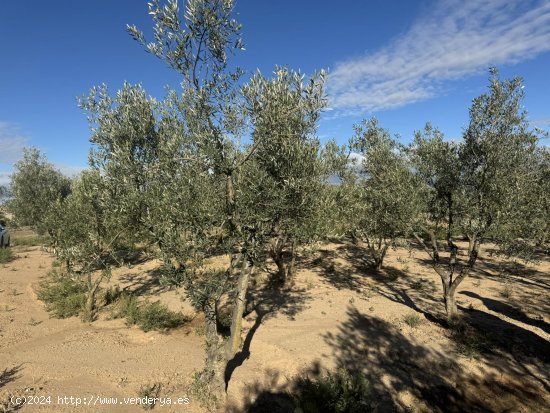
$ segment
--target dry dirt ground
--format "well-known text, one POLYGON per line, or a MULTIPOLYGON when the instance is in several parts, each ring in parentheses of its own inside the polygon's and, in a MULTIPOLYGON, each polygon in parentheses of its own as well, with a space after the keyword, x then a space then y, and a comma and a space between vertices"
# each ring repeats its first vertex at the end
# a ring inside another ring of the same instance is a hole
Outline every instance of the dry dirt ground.
MULTIPOLYGON (((257 411, 273 412, 284 411, 288 401, 286 390, 299 374, 314 375, 320 370, 346 366, 363 371, 370 381, 372 396, 379 412, 550 412, 550 262, 547 257, 535 265, 514 264, 492 257, 490 247, 483 250, 478 271, 461 285, 457 294, 460 312, 472 327, 463 341, 455 338, 442 320, 441 286, 438 277, 429 266, 423 250, 400 248, 389 251, 385 270, 376 275, 366 268, 362 251, 346 243, 332 243, 301 253, 294 285, 286 291, 280 292, 264 287, 262 273, 250 294, 251 310, 244 322, 243 349, 230 364, 226 374, 228 381, 226 412, 257 411)), ((40 247, 15 247, 16 260, 0 265, 0 410, 28 412, 140 412, 144 409, 128 399, 137 397, 141 386, 160 383, 160 398, 189 398, 188 404, 154 407, 154 412, 204 412, 187 391, 193 372, 201 368, 204 358, 200 315, 183 327, 167 333, 143 332, 137 327, 129 327, 121 320, 110 320, 106 311, 94 323, 84 323, 75 317, 62 320, 50 318, 34 291, 36 284, 51 268, 53 257, 40 247), (22 396, 41 404, 12 406, 10 396, 22 396), (109 398, 117 404, 100 404, 109 398)), ((109 283, 161 300, 172 309, 192 314, 191 306, 184 301, 182 291, 163 290, 151 277, 159 262, 147 261, 117 269, 109 283)))

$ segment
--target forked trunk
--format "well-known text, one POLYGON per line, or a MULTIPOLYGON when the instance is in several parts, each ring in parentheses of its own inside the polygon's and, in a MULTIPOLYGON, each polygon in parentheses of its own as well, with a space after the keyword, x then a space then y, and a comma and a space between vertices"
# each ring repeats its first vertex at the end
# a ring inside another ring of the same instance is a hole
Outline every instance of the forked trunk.
POLYGON ((382 242, 378 243, 378 248, 374 247, 375 246, 371 247, 371 251, 373 259, 373 267, 376 271, 380 271, 383 267, 383 262, 388 248, 388 244, 382 244, 382 242))
MULTIPOLYGON (((442 280, 444 300, 447 318, 450 321, 458 316, 457 306, 455 297, 457 288, 470 273, 471 267, 468 265, 461 269, 458 275, 453 280, 451 273, 442 269, 436 269, 442 280)), ((479 248, 478 243, 475 243, 473 251, 474 255, 479 248)))
POLYGON ((282 248, 278 248, 272 252, 271 256, 277 267, 276 283, 280 285, 284 285, 286 281, 287 272, 287 268, 284 262, 282 248))
POLYGON ((468 236, 469 245, 468 246, 468 256, 470 256, 471 255, 474 248, 476 244, 476 236, 474 235, 470 235, 472 236, 468 236))
POLYGON ((92 276, 89 272, 87 281, 88 289, 83 318, 84 321, 89 322, 94 321, 95 315, 95 297, 100 284, 103 278, 102 274, 94 283, 92 280, 92 276))
POLYGON ((457 317, 458 313, 455 297, 456 288, 449 284, 445 285, 445 281, 443 281, 444 287, 444 300, 447 319, 451 320, 457 317))
POLYGON ((248 287, 249 277, 251 268, 245 255, 242 260, 240 273, 237 285, 237 293, 233 307, 232 320, 230 330, 230 336, 226 346, 226 359, 228 360, 232 359, 239 349, 241 344, 241 339, 242 319, 246 304, 246 295, 248 287))
POLYGON ((293 277, 295 271, 296 245, 296 240, 293 240, 291 245, 290 252, 291 257, 289 264, 285 263, 284 256, 285 239, 280 238, 272 243, 271 251, 270 255, 277 267, 276 283, 281 286, 285 286, 289 280, 293 277))
MULTIPOLYGON (((284 285, 286 281, 288 270, 287 265, 285 264, 283 255, 286 242, 286 237, 281 234, 278 234, 277 237, 271 240, 269 252, 270 256, 277 267, 277 272, 274 278, 274 282, 278 285, 284 285)), ((276 232, 278 229, 276 226, 276 232)))
MULTIPOLYGON (((480 241, 482 238, 482 234, 477 234, 474 236, 467 236, 470 242, 468 250, 468 262, 459 266, 457 260, 458 248, 454 243, 450 232, 451 224, 447 234, 448 240, 448 244, 451 250, 448 265, 441 264, 435 232, 425 229, 425 231, 429 234, 431 239, 432 249, 430 250, 420 236, 413 232, 413 234, 416 239, 432 259, 432 266, 442 280, 443 292, 443 297, 446 311, 447 319, 450 320, 458 316, 458 312, 455 298, 455 294, 458 286, 469 274, 474 267, 478 257, 480 248, 480 241)), ((448 218, 452 224, 452 215, 448 218)))

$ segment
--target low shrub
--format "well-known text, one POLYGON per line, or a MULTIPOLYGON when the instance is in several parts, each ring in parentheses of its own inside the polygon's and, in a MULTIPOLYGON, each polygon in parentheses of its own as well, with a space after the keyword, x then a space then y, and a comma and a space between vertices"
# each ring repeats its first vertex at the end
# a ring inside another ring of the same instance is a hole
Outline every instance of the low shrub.
POLYGON ((45 245, 48 241, 48 237, 46 236, 34 235, 34 236, 12 237, 12 242, 13 246, 25 246, 29 247, 34 246, 40 246, 45 245))
POLYGON ((119 298, 114 307, 112 314, 113 318, 125 318, 128 325, 137 325, 145 332, 154 330, 161 331, 178 327, 189 321, 188 317, 178 312, 172 311, 158 301, 151 303, 147 302, 139 303, 137 297, 126 293, 122 293, 119 298))
POLYGON ((316 379, 312 379, 308 376, 299 378, 292 392, 292 396, 295 402, 296 408, 295 412, 308 413, 364 413, 374 411, 374 407, 372 403, 368 381, 362 374, 344 369, 340 369, 335 373, 329 373, 316 379))
POLYGON ((499 293, 501 297, 506 298, 511 298, 513 293, 513 290, 510 284, 507 282, 499 293))
POLYGON ((456 345, 457 352, 465 357, 477 359, 484 353, 491 353, 494 349, 494 345, 488 336, 478 331, 464 321, 460 320, 461 321, 454 322, 451 326, 451 337, 456 345))
POLYGON ((155 406, 156 400, 159 396, 161 387, 160 383, 155 383, 153 384, 149 384, 141 386, 138 392, 138 397, 140 400, 140 404, 144 410, 152 410, 155 406))
POLYGON ((16 258, 15 257, 11 249, 12 248, 0 248, 0 263, 3 264, 8 263, 14 260, 16 258))
POLYGON ((112 318, 125 318, 128 325, 133 325, 137 323, 139 316, 139 307, 137 297, 129 294, 125 292, 122 292, 117 299, 112 308, 111 314, 112 318))
POLYGON ((406 324, 412 328, 416 328, 418 326, 422 323, 422 318, 416 313, 411 313, 404 316, 403 319, 406 324))
POLYGON ((148 303, 144 304, 140 309, 139 314, 139 318, 137 324, 145 331, 170 329, 178 327, 189 321, 187 317, 180 313, 169 310, 166 306, 157 301, 158 302, 148 303))
POLYGON ((83 310, 85 305, 87 288, 84 282, 73 278, 66 274, 59 273, 56 271, 51 271, 39 284, 36 290, 37 297, 44 302, 48 311, 53 316, 57 318, 66 318, 78 315, 83 310))
POLYGON ((218 397, 211 387, 210 383, 212 383, 214 372, 205 368, 204 370, 194 372, 192 381, 188 391, 198 403, 208 411, 213 411, 219 407, 220 401, 218 397))
POLYGON ((118 301, 123 293, 123 292, 118 285, 114 287, 110 287, 106 290, 105 290, 103 298, 104 298, 105 305, 109 305, 118 301))

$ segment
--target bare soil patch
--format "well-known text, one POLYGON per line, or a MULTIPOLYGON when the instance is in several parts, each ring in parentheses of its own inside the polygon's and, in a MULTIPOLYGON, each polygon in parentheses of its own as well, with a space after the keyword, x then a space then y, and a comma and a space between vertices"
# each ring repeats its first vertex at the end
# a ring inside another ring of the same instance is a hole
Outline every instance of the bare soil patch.
MULTIPOLYGON (((430 268, 422 251, 402 248, 389 251, 384 271, 375 274, 365 265, 364 252, 346 243, 322 245, 312 254, 301 254, 293 287, 283 291, 266 287, 264 274, 258 274, 255 286, 251 289, 249 311, 244 322, 243 347, 226 370, 228 403, 221 411, 289 411, 290 402, 287 390, 300 374, 314 376, 325 369, 344 367, 360 369, 370 381, 373 399, 381 412, 502 412, 549 412, 550 400, 550 261, 545 257, 535 265, 514 264, 493 256, 489 247, 483 251, 478 271, 460 286, 457 296, 459 308, 469 326, 466 330, 453 331, 444 324, 440 279, 430 268)), ((19 405, 20 412, 49 411, 138 412, 144 409, 137 405, 70 406, 57 404, 57 396, 129 398, 142 396, 144 388, 156 386, 160 397, 190 397, 190 404, 182 406, 155 406, 154 412, 204 412, 187 391, 194 372, 202 367, 204 356, 199 315, 183 327, 167 332, 144 332, 104 313, 94 323, 82 323, 79 318, 51 319, 34 292, 34 287, 52 266, 52 256, 40 247, 19 246, 12 249, 16 259, 0 266, 0 410, 11 411, 18 407, 9 404, 10 395, 52 395, 52 405, 19 405)), ((192 315, 192 308, 184 299, 183 291, 165 288, 156 283, 155 272, 160 262, 152 260, 116 269, 108 285, 117 285, 166 304, 170 309, 192 315)))

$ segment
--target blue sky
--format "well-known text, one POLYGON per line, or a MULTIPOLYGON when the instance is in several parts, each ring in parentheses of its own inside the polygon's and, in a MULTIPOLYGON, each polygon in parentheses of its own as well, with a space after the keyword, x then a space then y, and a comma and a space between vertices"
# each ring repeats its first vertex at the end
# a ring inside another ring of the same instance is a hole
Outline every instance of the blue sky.
MULTIPOLYGON (((550 1, 497 0, 441 1, 376 0, 308 1, 236 0, 237 19, 242 23, 246 51, 235 57, 235 62, 251 74, 257 67, 266 75, 277 65, 286 65, 308 74, 322 68, 329 70, 327 89, 330 104, 320 123, 319 136, 324 140, 334 138, 343 145, 352 134, 352 125, 364 118, 377 115, 383 125, 406 142, 429 120, 451 139, 459 138, 468 120, 468 108, 472 99, 486 90, 489 65, 499 66, 501 77, 524 76, 526 92, 525 106, 534 125, 548 129, 550 125, 550 1)), ((59 0, 39 1, 3 1, 0 6, 0 184, 7 184, 9 172, 24 146, 37 146, 65 173, 74 173, 87 165, 89 131, 85 115, 77 106, 76 97, 87 93, 92 86, 105 82, 113 93, 126 81, 142 84, 151 96, 163 97, 165 85, 178 86, 178 75, 147 53, 125 32, 125 24, 135 24, 147 34, 151 27, 145 0, 59 0)))

